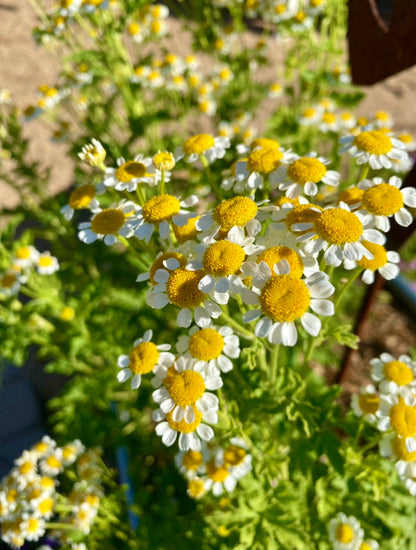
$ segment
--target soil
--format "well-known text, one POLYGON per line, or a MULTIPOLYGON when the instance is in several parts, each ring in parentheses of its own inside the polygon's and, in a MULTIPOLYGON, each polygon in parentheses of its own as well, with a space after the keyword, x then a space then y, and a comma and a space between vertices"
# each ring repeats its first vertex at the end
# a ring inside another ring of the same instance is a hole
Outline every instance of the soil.
MULTIPOLYGON (((46 49, 37 47, 31 37, 32 28, 38 23, 36 15, 28 0, 0 0, 0 88, 9 88, 14 102, 23 109, 33 102, 37 87, 42 84, 53 85, 59 70, 59 59, 53 59, 46 49)), ((359 351, 352 354, 350 366, 344 378, 343 384, 348 392, 355 391, 360 385, 369 381, 369 360, 386 350, 394 355, 409 353, 409 349, 416 344, 416 320, 408 315, 400 303, 384 303, 379 299, 372 309, 364 328, 359 351)), ((359 109, 360 114, 368 116, 379 110, 384 110, 390 113, 395 122, 395 130, 407 130, 416 136, 416 104, 414 93, 416 86, 416 66, 364 90, 367 94, 359 109)), ((72 163, 65 154, 65 144, 50 143, 49 130, 37 119, 27 125, 25 132, 31 143, 31 153, 35 159, 48 166, 52 166, 52 176, 50 186, 51 193, 56 193, 68 187, 72 181, 72 163)), ((0 182, 0 207, 12 207, 16 202, 16 195, 0 182)), ((189 43, 175 40, 175 50, 189 48, 189 43)))

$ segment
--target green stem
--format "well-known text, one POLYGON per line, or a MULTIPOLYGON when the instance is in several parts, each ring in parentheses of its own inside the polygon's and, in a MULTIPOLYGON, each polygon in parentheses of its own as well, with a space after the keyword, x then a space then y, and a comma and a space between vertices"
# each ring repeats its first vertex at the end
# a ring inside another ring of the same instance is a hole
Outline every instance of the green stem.
POLYGON ((279 362, 279 357, 280 345, 278 344, 273 347, 271 354, 271 376, 270 374, 271 385, 274 386, 276 382, 278 366, 279 362))
POLYGON ((359 181, 361 181, 367 178, 368 173, 370 168, 368 164, 367 164, 363 166, 361 173, 359 177, 359 181))
POLYGON ((45 524, 45 528, 48 529, 67 530, 71 530, 78 531, 79 529, 77 526, 65 523, 52 522, 48 522, 45 524))
POLYGON ((118 234, 118 239, 135 257, 139 262, 146 273, 148 271, 150 266, 145 263, 143 259, 140 255, 138 251, 136 251, 126 238, 119 235, 118 234))
POLYGON ((350 278, 347 283, 345 283, 341 291, 336 300, 334 305, 335 311, 336 311, 342 299, 349 288, 361 273, 364 269, 361 267, 357 267, 350 278))
POLYGON ((207 178, 210 185, 218 200, 220 200, 222 196, 222 193, 220 188, 213 177, 207 158, 202 154, 200 156, 200 160, 202 164, 204 167, 207 178))
POLYGON ((229 315, 223 310, 221 316, 223 318, 227 321, 227 323, 237 331, 240 332, 241 335, 247 339, 251 340, 255 339, 253 333, 245 328, 239 323, 236 321, 229 315))
POLYGON ((161 173, 160 189, 160 193, 161 195, 165 194, 165 170, 162 170, 161 173))

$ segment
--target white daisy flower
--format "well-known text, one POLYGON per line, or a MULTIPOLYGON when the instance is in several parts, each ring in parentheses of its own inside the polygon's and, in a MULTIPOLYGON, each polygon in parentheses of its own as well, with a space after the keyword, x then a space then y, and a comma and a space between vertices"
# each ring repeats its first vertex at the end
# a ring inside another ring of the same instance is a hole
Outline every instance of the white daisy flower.
POLYGON ((297 341, 297 331, 295 321, 299 320, 306 331, 313 336, 317 336, 321 328, 321 322, 318 317, 308 312, 309 307, 317 314, 325 316, 334 315, 334 304, 327 299, 335 290, 328 277, 325 273, 318 271, 305 279, 297 279, 291 276, 288 262, 284 260, 274 266, 275 274, 271 274, 269 267, 264 263, 265 269, 263 277, 253 278, 253 286, 258 291, 241 295, 244 302, 260 304, 260 309, 248 311, 243 318, 244 322, 249 322, 260 318, 255 327, 255 335, 259 337, 266 337, 271 344, 282 344, 288 346, 294 346, 297 341))
POLYGON ((312 126, 317 125, 322 115, 322 109, 319 107, 307 107, 301 114, 298 121, 301 126, 312 126))
POLYGON ((136 204, 130 201, 122 201, 116 206, 105 209, 100 209, 95 213, 90 222, 84 222, 79 224, 78 236, 81 241, 87 244, 91 244, 97 240, 103 240, 106 245, 110 246, 114 244, 118 241, 118 235, 127 238, 133 235, 136 222, 136 218, 135 214, 138 208, 136 204))
POLYGON ((18 294, 20 287, 27 279, 25 275, 14 270, 10 270, 0 274, 0 294, 6 297, 14 296, 18 294))
POLYGON ((166 252, 159 252, 155 260, 150 268, 148 272, 142 273, 138 275, 136 282, 141 282, 149 280, 153 286, 158 284, 154 277, 159 270, 167 271, 169 274, 176 269, 180 267, 184 267, 187 265, 187 261, 186 257, 182 254, 178 252, 174 251, 170 251, 166 252))
POLYGON ((220 462, 217 458, 213 458, 207 462, 206 469, 206 483, 205 487, 207 491, 211 490, 214 496, 220 496, 224 491, 231 492, 235 489, 237 483, 237 479, 233 472, 233 469, 226 464, 220 462))
POLYGON ((62 447, 62 456, 65 467, 66 466, 73 464, 80 455, 85 452, 85 447, 78 438, 72 442, 68 443, 62 447))
POLYGON ((203 328, 209 327, 212 318, 218 318, 221 314, 222 310, 219 306, 208 299, 206 294, 199 290, 199 284, 205 273, 201 270, 195 271, 186 269, 185 267, 180 267, 170 272, 164 269, 159 269, 153 277, 158 284, 148 291, 147 298, 148 305, 156 309, 161 309, 170 303, 175 305, 180 308, 177 318, 178 326, 188 328, 191 324, 193 315, 197 325, 203 328))
POLYGON ((40 252, 37 260, 36 265, 37 272, 41 275, 48 275, 53 273, 59 270, 59 263, 56 257, 52 256, 49 251, 45 252, 41 253, 40 252))
POLYGON ((395 466, 401 479, 405 482, 406 487, 412 495, 416 495, 416 451, 410 452, 406 449, 405 443, 405 439, 395 434, 388 434, 379 442, 380 456, 385 457, 392 458, 397 460, 395 466))
POLYGON ((391 280, 398 276, 400 269, 398 265, 400 258, 399 254, 394 251, 386 251, 384 246, 363 241, 363 245, 370 251, 373 256, 372 261, 363 256, 358 262, 346 260, 344 262, 345 269, 350 270, 356 268, 358 265, 365 268, 362 277, 362 281, 367 284, 372 284, 375 279, 375 273, 377 270, 385 280, 391 280))
POLYGON ((361 388, 359 393, 353 394, 351 398, 351 407, 353 411, 356 416, 360 417, 364 415, 367 420, 371 422, 375 421, 378 414, 380 399, 378 395, 374 386, 370 384, 361 388))
POLYGON ((174 458, 175 464, 179 471, 183 475, 188 479, 192 479, 205 473, 206 469, 205 465, 209 458, 209 452, 205 443, 202 442, 200 451, 187 450, 189 451, 179 451, 174 458))
POLYGON ((195 369, 200 370, 204 369, 211 376, 220 372, 229 372, 233 367, 232 359, 238 358, 240 354, 239 339, 233 332, 231 328, 226 326, 218 327, 211 325, 210 327, 201 329, 198 327, 194 327, 190 330, 189 335, 181 335, 176 345, 178 353, 182 355, 190 355, 196 360, 195 369))
POLYGON ((235 226, 244 228, 248 236, 252 237, 261 231, 261 224, 256 218, 259 211, 259 206, 263 203, 257 203, 250 198, 245 196, 237 196, 230 199, 226 199, 216 206, 213 211, 205 214, 200 217, 195 224, 198 231, 209 231, 212 236, 216 236, 219 232, 219 236, 224 237, 235 226))
POLYGON ((35 444, 30 448, 30 452, 35 455, 38 459, 45 456, 51 452, 56 447, 56 443, 53 439, 46 435, 42 439, 35 444))
POLYGON ((26 541, 36 541, 40 539, 44 534, 46 530, 45 519, 37 517, 24 513, 22 516, 23 521, 20 523, 19 528, 22 535, 26 541))
POLYGON ((411 213, 405 208, 405 205, 413 208, 416 207, 416 189, 412 187, 407 187, 401 190, 402 182, 401 178, 395 176, 391 176, 388 182, 384 182, 382 178, 376 178, 364 180, 358 183, 358 187, 364 191, 361 202, 363 207, 371 214, 374 220, 375 227, 385 232, 389 231, 390 227, 389 217, 394 216, 395 221, 401 226, 406 227, 412 223, 413 217, 411 213))
POLYGON ((230 445, 224 448, 222 454, 222 458, 226 466, 232 471, 233 475, 236 479, 240 479, 246 475, 252 468, 252 455, 248 453, 248 446, 242 438, 236 437, 230 439, 230 445))
POLYGON ((104 186, 101 185, 97 186, 90 184, 86 184, 79 187, 72 192, 69 198, 68 204, 63 206, 60 211, 66 220, 71 220, 74 214, 75 210, 88 209, 95 213, 100 211, 99 203, 95 196, 104 192, 104 186))
POLYGON ((339 183, 340 179, 340 173, 333 170, 327 170, 326 166, 330 162, 323 157, 318 157, 316 153, 312 152, 305 156, 298 158, 286 166, 282 166, 278 171, 277 176, 285 180, 278 185, 279 189, 286 192, 286 196, 293 199, 302 194, 309 196, 315 196, 318 192, 318 183, 322 182, 328 185, 336 187, 339 183))
POLYGON ((188 479, 188 483, 187 492, 188 496, 196 500, 202 498, 206 493, 206 480, 200 477, 196 476, 188 479))
POLYGON ((40 459, 39 466, 40 471, 44 474, 51 476, 55 476, 59 474, 64 468, 64 463, 62 449, 57 447, 51 450, 50 450, 48 454, 40 459))
POLYGON ((38 476, 37 465, 37 458, 35 454, 29 451, 25 450, 19 458, 14 461, 14 468, 10 472, 11 478, 15 480, 18 489, 23 490, 27 485, 32 483, 38 476))
POLYGON ((416 362, 412 361, 410 357, 402 355, 397 359, 387 353, 383 353, 379 358, 375 358, 370 361, 372 367, 372 371, 371 375, 373 380, 378 383, 380 391, 387 394, 397 394, 405 387, 413 390, 416 386, 416 362))
POLYGON ((139 211, 136 219, 137 223, 134 233, 138 239, 149 242, 155 229, 158 228, 159 234, 162 240, 169 239, 170 235, 170 223, 171 221, 178 226, 184 226, 195 214, 186 210, 186 208, 193 206, 198 202, 197 196, 193 195, 182 201, 171 195, 164 194, 151 197, 139 211))
POLYGON ((344 259, 355 261, 360 260, 363 256, 369 259, 373 259, 371 252, 363 245, 363 241, 382 245, 385 241, 385 236, 377 230, 372 228, 372 219, 370 215, 362 211, 354 212, 346 204, 341 202, 337 207, 330 207, 322 211, 313 223, 302 223, 294 224, 295 229, 307 232, 297 238, 299 242, 309 241, 304 245, 304 250, 308 253, 314 255, 318 254, 320 250, 325 249, 324 260, 329 265, 339 266, 344 259))
POLYGON ((416 398, 407 387, 402 387, 398 393, 393 393, 381 395, 380 402, 380 414, 377 427, 381 431, 386 431, 391 428, 398 436, 404 439, 405 447, 408 452, 416 452, 416 398))
POLYGON ((402 481, 404 481, 405 486, 411 495, 416 496, 416 458, 410 462, 400 461, 396 463, 396 468, 402 481))
POLYGON ((318 123, 318 127, 320 131, 325 133, 332 132, 338 132, 340 124, 338 118, 334 112, 327 111, 322 112, 318 123))
POLYGON ((379 129, 392 128, 394 124, 393 118, 392 117, 388 112, 380 110, 375 113, 373 119, 375 126, 379 129))
POLYGON ((127 161, 121 156, 117 161, 117 168, 106 167, 105 172, 103 184, 107 187, 115 187, 116 190, 121 191, 125 190, 131 192, 136 190, 139 183, 145 183, 151 186, 157 185, 156 184, 154 176, 155 170, 152 163, 152 158, 148 157, 145 158, 141 153, 140 155, 135 156, 133 161, 127 161))
POLYGON ((197 409, 195 405, 191 405, 196 419, 191 423, 186 422, 184 417, 180 422, 175 422, 172 417, 173 412, 164 413, 160 408, 153 412, 153 419, 158 423, 155 429, 157 435, 161 437, 164 444, 169 447, 173 445, 177 439, 179 433, 179 449, 183 451, 191 450, 198 451, 201 449, 201 441, 208 441, 212 439, 214 435, 213 429, 202 422, 203 420, 211 424, 217 424, 217 413, 212 410, 206 413, 202 413, 197 409))
POLYGON ((155 369, 156 376, 152 382, 157 389, 152 393, 153 400, 160 405, 160 409, 165 413, 172 413, 172 420, 177 423, 184 419, 186 423, 191 424, 196 420, 194 407, 202 414, 218 411, 218 398, 213 394, 206 391, 219 389, 224 384, 218 372, 210 375, 204 370, 195 370, 201 365, 196 365, 196 361, 190 357, 179 357, 170 369, 165 366, 161 366, 155 369))
POLYGON ((87 163, 92 166, 102 167, 104 161, 106 157, 106 151, 100 142, 96 139, 92 137, 91 143, 87 144, 82 147, 81 152, 78 153, 78 157, 83 161, 87 163))
POLYGON ((208 162, 210 164, 216 160, 225 156, 226 149, 230 148, 230 141, 228 137, 214 137, 209 134, 198 134, 186 140, 183 146, 176 149, 175 152, 175 157, 177 161, 185 157, 186 161, 191 163, 195 162, 203 156, 208 162))
POLYGON ((39 253, 36 248, 30 245, 20 247, 16 250, 15 255, 13 262, 14 264, 23 268, 28 268, 36 264, 39 256, 39 253))
POLYGON ((411 152, 412 152, 416 151, 416 140, 413 135, 408 132, 405 131, 401 133, 396 137, 401 141, 402 141, 405 147, 406 151, 411 152))
POLYGON ((396 138, 390 133, 386 133, 380 130, 373 130, 371 126, 366 126, 356 135, 351 135, 340 137, 340 143, 344 146, 340 149, 340 153, 348 151, 356 160, 357 164, 360 165, 368 163, 371 168, 376 170, 384 168, 391 169, 393 165, 392 160, 398 160, 408 157, 403 142, 396 138))
POLYGON ((333 550, 359 550, 361 544, 363 540, 364 532, 355 516, 347 516, 343 513, 339 513, 336 518, 331 519, 328 528, 329 541, 333 544, 333 550))
POLYGON ((133 348, 129 355, 120 355, 117 361, 117 365, 120 369, 117 375, 117 380, 122 383, 129 379, 133 375, 131 382, 131 388, 136 389, 140 387, 142 375, 153 372, 156 367, 163 366, 168 367, 172 365, 175 359, 174 355, 167 352, 172 347, 168 344, 156 345, 151 341, 153 334, 152 330, 147 330, 144 334, 142 338, 137 339, 133 344, 133 348))
POLYGON ((254 244, 254 237, 245 237, 243 228, 235 225, 228 233, 226 238, 216 242, 212 237, 208 237, 199 245, 195 248, 195 252, 203 255, 202 260, 197 258, 188 265, 188 269, 203 270, 205 274, 199 283, 198 287, 204 294, 209 294, 214 301, 220 304, 224 304, 228 302, 229 298, 229 293, 237 294, 241 292, 243 285, 238 275, 242 264, 247 256, 251 255, 259 251, 261 248, 254 244))

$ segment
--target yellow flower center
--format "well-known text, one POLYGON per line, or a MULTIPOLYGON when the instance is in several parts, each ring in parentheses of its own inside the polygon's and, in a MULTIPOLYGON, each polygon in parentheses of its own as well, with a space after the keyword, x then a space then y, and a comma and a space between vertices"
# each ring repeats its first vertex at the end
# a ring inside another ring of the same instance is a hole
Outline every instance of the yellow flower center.
POLYGON ((16 252, 16 258, 19 259, 27 259, 30 257, 31 253, 31 251, 29 247, 27 246, 22 246, 24 247, 20 247, 16 252))
POLYGON ((257 149, 250 154, 247 161, 247 168, 250 173, 255 172, 262 174, 269 174, 275 170, 281 163, 283 157, 283 153, 275 147, 264 147, 266 148, 257 149))
POLYGON ((237 196, 222 202, 214 209, 213 216, 214 221, 220 225, 222 230, 228 232, 233 226, 244 226, 257 215, 258 208, 255 202, 251 199, 247 197, 237 196))
POLYGON ((74 445, 70 444, 69 444, 65 446, 62 451, 63 458, 67 460, 70 459, 74 458, 76 455, 76 449, 74 445))
POLYGON ((133 179, 143 177, 146 175, 146 167, 143 163, 135 161, 128 161, 117 168, 115 174, 117 179, 121 182, 125 183, 129 182, 133 179))
POLYGON ((373 546, 372 548, 368 543, 364 542, 360 544, 359 550, 373 550, 373 546))
POLYGON ((224 460, 226 464, 233 466, 237 466, 243 462, 246 455, 246 451, 242 447, 235 445, 231 445, 224 453, 224 460))
POLYGON ((264 148, 278 149, 280 146, 278 142, 272 139, 266 138, 256 138, 251 142, 250 147, 251 151, 253 151, 259 147, 264 148))
POLYGON ((405 133, 403 133, 399 135, 398 138, 401 141, 406 144, 410 144, 413 142, 413 138, 411 134, 405 133))
POLYGON ((308 232, 310 230, 300 231, 295 231, 291 228, 293 224, 302 223, 313 223, 319 218, 322 208, 312 204, 297 204, 293 209, 289 209, 285 220, 289 230, 297 234, 297 235, 301 235, 308 232))
POLYGON ((306 108, 302 113, 302 117, 307 119, 309 118, 313 118, 316 114, 316 110, 312 108, 306 108))
POLYGON ((383 111, 377 111, 375 115, 375 119, 384 122, 386 122, 390 120, 390 116, 387 112, 383 111))
POLYGON ((49 467, 54 468, 59 468, 61 467, 61 463, 55 456, 51 455, 51 456, 47 458, 46 462, 49 467))
POLYGON ((63 308, 60 314, 60 318, 64 321, 68 321, 72 320, 75 315, 75 311, 72 307, 68 306, 67 306, 63 308))
POLYGON ((210 460, 207 464, 207 476, 215 482, 224 482, 227 477, 229 476, 229 472, 225 466, 218 466, 216 465, 214 460, 210 460))
POLYGON ((300 11, 296 13, 295 17, 294 17, 297 22, 301 23, 305 20, 306 16, 306 13, 302 11, 300 11))
POLYGON ((361 410, 364 414, 375 414, 379 407, 380 400, 377 394, 366 393, 358 396, 358 403, 361 410))
POLYGON ((198 306, 202 303, 206 295, 199 290, 198 285, 204 275, 203 270, 195 271, 189 271, 181 267, 172 272, 167 282, 166 288, 166 292, 170 302, 179 307, 184 308, 190 308, 198 306))
POLYGON ((100 235, 116 234, 123 226, 125 221, 125 216, 123 212, 119 209, 109 208, 110 209, 105 209, 95 215, 91 221, 91 230, 96 233, 100 235))
POLYGON ((236 273, 240 268, 245 258, 245 253, 242 247, 235 243, 227 241, 217 241, 208 247, 204 254, 203 261, 203 267, 207 273, 217 276, 224 276, 236 273))
POLYGON ((97 495, 90 494, 86 496, 85 501, 89 506, 94 507, 98 507, 100 499, 99 498, 97 495))
POLYGON ((17 281, 17 276, 11 273, 3 276, 0 280, 0 285, 4 288, 11 288, 17 281))
POLYGON ((364 194, 364 190, 354 186, 339 193, 338 198, 338 202, 343 202, 350 206, 362 201, 363 196, 364 194))
POLYGON ((203 458, 202 453, 198 451, 189 450, 184 454, 183 459, 183 464, 187 470, 196 470, 202 463, 203 462, 203 458))
POLYGON ((41 515, 49 514, 52 510, 54 502, 52 498, 46 498, 45 500, 41 501, 38 507, 38 509, 41 515))
POLYGON ((316 183, 320 182, 326 173, 325 165, 317 159, 308 157, 303 157, 290 164, 287 173, 290 179, 299 184, 303 185, 308 182, 312 182, 316 183))
POLYGON ((90 184, 86 184, 74 190, 71 194, 69 200, 69 205, 73 210, 89 208, 88 207, 95 195, 95 187, 90 184))
POLYGON ((53 261, 51 256, 43 256, 39 258, 39 262, 38 262, 40 267, 48 267, 52 265, 52 261, 53 261))
POLYGON ((163 221, 170 220, 173 216, 178 214, 180 210, 180 202, 176 197, 166 194, 153 197, 143 206, 142 213, 146 222, 153 224, 159 224, 163 221))
POLYGON ((45 476, 40 479, 40 484, 43 489, 49 489, 54 487, 55 486, 54 481, 52 478, 45 476))
POLYGON ((48 444, 41 441, 34 445, 34 450, 39 453, 43 453, 49 449, 49 445, 48 444))
POLYGON ((342 543, 347 544, 353 540, 354 534, 352 527, 347 524, 341 524, 337 526, 335 535, 337 540, 342 543))
POLYGON ((19 467, 19 471, 23 476, 28 474, 34 470, 34 466, 33 463, 29 462, 25 462, 19 467))
POLYGON ((173 154, 169 152, 163 151, 165 152, 160 152, 156 154, 153 158, 153 163, 156 168, 160 170, 171 170, 174 168, 175 164, 175 160, 173 154))
POLYGON ((323 211, 315 221, 315 228, 318 235, 323 239, 329 243, 339 245, 352 242, 357 242, 361 236, 363 231, 363 225, 357 216, 353 213, 340 208, 330 208, 330 209, 323 211))
POLYGON ((329 112, 325 112, 322 117, 322 121, 327 124, 333 124, 336 120, 336 118, 334 114, 329 112))
POLYGON ((199 134, 192 137, 185 141, 183 148, 186 155, 197 154, 201 154, 215 145, 214 139, 211 135, 207 134, 199 134))
POLYGON ((187 423, 184 418, 178 422, 173 421, 172 417, 173 411, 166 414, 166 419, 170 427, 174 430, 183 433, 193 433, 200 424, 202 420, 202 413, 197 409, 195 405, 192 405, 193 411, 194 411, 195 419, 193 423, 187 423))
POLYGON ((156 345, 151 342, 141 342, 132 349, 129 358, 129 369, 135 374, 146 374, 152 371, 159 359, 159 352, 156 345))
POLYGON ((295 278, 301 278, 304 269, 304 265, 302 259, 296 251, 286 246, 276 246, 265 250, 258 256, 257 263, 264 261, 273 273, 273 266, 277 263, 284 259, 290 264, 290 275, 295 278))
POLYGON ((203 495, 205 491, 205 487, 203 481, 199 479, 192 479, 188 481, 188 492, 192 497, 197 498, 203 495))
POLYGON ((167 252, 160 255, 154 262, 151 267, 149 271, 150 280, 153 285, 156 285, 157 283, 154 278, 157 270, 162 269, 172 272, 162 263, 166 260, 172 258, 177 259, 181 267, 185 267, 187 262, 186 258, 182 254, 175 252, 167 252))
POLYGON ((407 451, 405 444, 405 439, 401 438, 396 435, 392 442, 392 448, 394 453, 399 460, 403 460, 407 462, 412 462, 416 460, 416 452, 411 452, 407 451))
POLYGON ((392 148, 392 144, 390 138, 382 132, 378 130, 374 130, 370 131, 366 131, 362 132, 355 137, 352 143, 360 150, 367 152, 371 154, 380 155, 388 153, 392 148))
POLYGON ((189 344, 189 351, 194 358, 204 361, 209 361, 219 357, 224 347, 224 340, 221 334, 218 333, 215 329, 209 328, 205 328, 196 332, 190 337, 189 344))
POLYGON ((291 322, 303 316, 309 307, 310 299, 310 293, 304 281, 294 278, 289 275, 281 275, 279 276, 272 276, 263 287, 260 297, 260 303, 262 311, 269 317, 275 321, 280 322, 291 322))
POLYGON ((10 489, 7 494, 7 501, 10 503, 12 503, 16 501, 18 494, 16 489, 10 489))
POLYGON ((399 397, 399 402, 390 409, 389 415, 392 428, 397 434, 405 438, 416 435, 416 407, 407 405, 404 401, 402 397, 399 397))
POLYGON ((29 518, 29 520, 27 522, 27 531, 31 533, 37 531, 39 526, 39 520, 36 518, 29 518))
POLYGON ((176 372, 169 386, 170 395, 177 405, 184 407, 195 404, 202 396, 205 390, 205 384, 201 375, 197 372, 188 370, 178 373, 176 372))
POLYGON ((387 253, 384 246, 366 241, 361 242, 370 252, 374 256, 373 260, 369 260, 363 256, 357 263, 361 266, 367 269, 374 271, 385 265, 388 261, 387 257, 387 253))
POLYGON ((395 360, 385 364, 383 368, 383 373, 387 379, 394 382, 398 385, 406 385, 414 380, 414 376, 412 371, 408 365, 400 361, 395 360))
POLYGON ((362 199, 363 205, 368 211, 376 215, 389 216, 398 212, 404 205, 403 199, 401 191, 392 185, 385 182, 370 188, 365 191, 362 199))
POLYGON ((178 226, 174 224, 172 225, 174 233, 179 244, 181 244, 189 240, 194 240, 198 232, 195 226, 196 222, 199 218, 199 216, 195 216, 197 217, 190 218, 184 226, 178 226))

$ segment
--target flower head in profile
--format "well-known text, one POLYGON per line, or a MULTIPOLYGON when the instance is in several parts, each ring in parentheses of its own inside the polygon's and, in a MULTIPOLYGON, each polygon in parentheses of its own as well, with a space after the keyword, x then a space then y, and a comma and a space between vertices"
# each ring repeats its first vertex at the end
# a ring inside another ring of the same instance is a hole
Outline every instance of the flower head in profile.
POLYGON ((387 251, 383 245, 363 241, 362 244, 369 250, 373 257, 371 260, 364 256, 359 260, 357 262, 348 260, 344 260, 344 266, 346 270, 354 269, 359 266, 365 269, 362 275, 362 281, 367 284, 372 284, 375 279, 376 270, 385 280, 391 280, 398 276, 400 270, 398 264, 400 260, 400 257, 398 253, 394 251, 387 251))
POLYGON ((168 367, 172 365, 174 360, 174 355, 168 352, 171 347, 169 344, 156 345, 151 341, 153 334, 152 330, 147 330, 142 337, 138 339, 133 343, 133 347, 129 355, 124 354, 118 357, 117 364, 120 370, 117 375, 118 382, 123 382, 132 377, 131 382, 131 388, 136 389, 141 385, 142 375, 152 372, 159 366, 164 366, 168 367))
POLYGON ((109 167, 105 169, 104 184, 107 187, 113 187, 119 191, 135 191, 138 184, 145 183, 151 186, 156 185, 155 176, 155 169, 152 163, 152 158, 143 156, 142 154, 138 154, 133 160, 127 161, 122 157, 117 160, 117 168, 113 168, 109 167))
POLYGON ((403 439, 405 447, 408 452, 416 452, 416 398, 413 392, 406 387, 402 387, 397 393, 382 394, 380 399, 379 420, 377 426, 379 430, 384 431, 392 429, 395 434, 403 439))
POLYGON ((364 532, 355 516, 347 516, 343 513, 339 513, 336 518, 334 518, 329 522, 328 529, 329 540, 333 545, 333 550, 358 550, 363 541, 364 532))
POLYGON ((355 415, 360 417, 363 416, 371 422, 375 421, 379 411, 380 398, 373 385, 370 384, 361 388, 359 393, 354 393, 351 398, 351 407, 355 415))
POLYGON ((186 161, 191 163, 195 162, 203 157, 210 164, 216 160, 225 156, 225 152, 230 146, 230 141, 228 137, 214 137, 209 134, 197 134, 185 141, 183 146, 176 149, 175 153, 175 157, 177 161, 185 157, 186 161))
POLYGON ((339 138, 343 146, 340 151, 342 153, 347 151, 355 158, 358 165, 367 164, 373 169, 392 168, 394 160, 400 160, 406 158, 408 154, 402 141, 394 137, 391 133, 387 133, 378 129, 374 130, 371 126, 367 126, 360 132, 356 135, 350 135, 339 138))
POLYGON ((109 208, 96 210, 90 222, 84 222, 79 225, 78 235, 80 240, 87 244, 94 243, 97 239, 102 240, 106 245, 110 246, 116 243, 119 236, 127 238, 133 235, 136 216, 134 215, 137 210, 137 206, 134 202, 128 201, 121 201, 119 204, 109 208))
POLYGON ((96 166, 101 168, 105 168, 103 163, 106 157, 106 151, 100 142, 96 139, 92 137, 91 143, 87 144, 82 147, 81 152, 78 153, 78 157, 83 161, 87 163, 92 166, 96 166))
POLYGON ((52 256, 50 252, 46 251, 47 252, 39 253, 36 263, 36 268, 38 273, 42 275, 48 275, 53 273, 59 270, 59 263, 56 257, 52 256))

